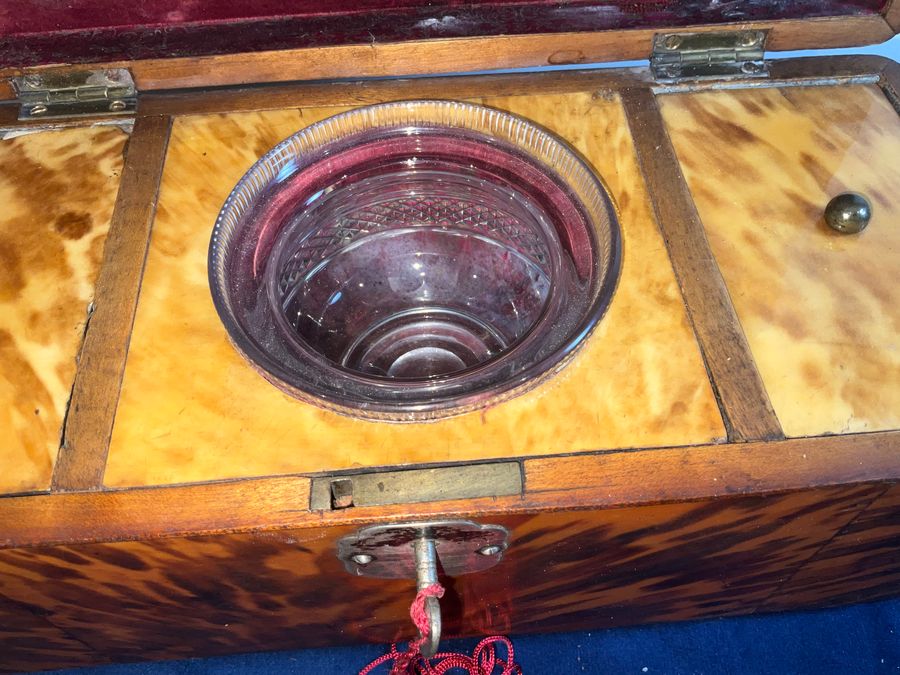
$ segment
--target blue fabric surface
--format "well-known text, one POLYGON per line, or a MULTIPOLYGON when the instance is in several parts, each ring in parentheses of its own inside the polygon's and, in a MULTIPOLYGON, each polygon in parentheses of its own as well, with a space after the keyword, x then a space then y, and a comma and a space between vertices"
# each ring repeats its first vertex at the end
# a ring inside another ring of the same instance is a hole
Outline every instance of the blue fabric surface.
MULTIPOLYGON (((830 610, 710 620, 600 631, 514 637, 517 659, 527 675, 595 673, 674 674, 738 673, 823 675, 828 673, 867 674, 900 673, 900 599, 830 610)), ((128 675, 266 673, 312 673, 352 675, 374 658, 386 651, 386 646, 355 647, 278 652, 205 659, 114 666, 55 672, 83 675, 128 675)), ((441 649, 472 650, 476 640, 461 640, 444 643, 441 649)))

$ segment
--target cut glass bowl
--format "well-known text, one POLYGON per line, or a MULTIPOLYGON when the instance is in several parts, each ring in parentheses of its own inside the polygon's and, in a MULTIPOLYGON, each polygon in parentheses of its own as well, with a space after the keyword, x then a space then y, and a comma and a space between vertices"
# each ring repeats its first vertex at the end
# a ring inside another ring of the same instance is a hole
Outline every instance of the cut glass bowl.
POLYGON ((209 277, 215 306, 234 345, 270 382, 298 398, 356 417, 395 421, 428 420, 472 410, 519 394, 558 370, 595 327, 611 301, 620 268, 621 243, 616 214, 607 191, 587 164, 559 138, 522 118, 482 106, 450 101, 407 101, 359 108, 321 121, 288 138, 259 160, 238 183, 223 207, 214 228, 209 251, 209 277))

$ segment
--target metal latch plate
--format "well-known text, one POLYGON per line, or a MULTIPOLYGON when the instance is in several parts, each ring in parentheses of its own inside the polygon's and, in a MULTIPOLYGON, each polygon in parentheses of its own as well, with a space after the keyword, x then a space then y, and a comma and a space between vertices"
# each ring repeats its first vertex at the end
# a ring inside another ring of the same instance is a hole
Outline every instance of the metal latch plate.
POLYGON ((416 561, 414 545, 417 540, 429 539, 434 541, 440 571, 450 577, 487 570, 500 561, 507 546, 509 533, 504 527, 497 525, 480 525, 470 521, 447 521, 378 525, 364 528, 338 541, 338 556, 343 562, 348 572, 354 575, 381 578, 416 578, 416 561))
POLYGON ((132 77, 128 69, 105 69, 101 70, 59 72, 47 71, 11 78, 20 104, 18 120, 66 118, 100 115, 126 115, 134 112, 137 104, 137 91, 132 77))
POLYGON ((685 80, 752 78, 768 76, 768 65, 764 59, 768 30, 744 30, 740 31, 720 31, 693 33, 664 33, 655 35, 650 63, 653 74, 658 81, 667 82, 685 80))
POLYGON ((388 471, 313 478, 310 504, 312 510, 324 510, 383 505, 518 495, 522 493, 522 476, 520 466, 517 462, 492 462, 492 463, 406 470, 388 471))

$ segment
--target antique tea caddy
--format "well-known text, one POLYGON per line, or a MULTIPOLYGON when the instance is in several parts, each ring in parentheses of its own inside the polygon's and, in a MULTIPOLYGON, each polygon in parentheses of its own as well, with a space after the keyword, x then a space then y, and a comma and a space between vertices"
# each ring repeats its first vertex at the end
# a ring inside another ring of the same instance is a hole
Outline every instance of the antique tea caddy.
POLYGON ((105 0, 80 0, 74 7, 36 2, 0 22, 2 101, 0 256, 0 555, 0 670, 13 671, 413 637, 407 610, 415 589, 439 579, 447 594, 427 606, 435 636, 548 631, 823 606, 891 596, 900 585, 900 353, 900 255, 900 65, 870 56, 769 60, 766 51, 878 43, 898 32, 900 5, 890 0, 727 3, 372 3, 338 8, 312 3, 173 3, 113 9, 105 0), (489 70, 648 58, 644 67, 468 75, 489 70))

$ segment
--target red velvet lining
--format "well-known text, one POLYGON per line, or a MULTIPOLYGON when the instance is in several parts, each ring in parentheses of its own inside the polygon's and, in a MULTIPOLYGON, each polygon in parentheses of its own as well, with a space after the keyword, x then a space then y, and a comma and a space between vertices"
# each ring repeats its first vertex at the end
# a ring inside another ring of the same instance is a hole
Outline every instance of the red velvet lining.
POLYGON ((604 2, 577 0, 483 0, 474 2, 410 0, 133 0, 16 0, 0 8, 0 65, 21 66, 61 62, 88 62, 205 55, 301 47, 466 36, 608 30, 642 27, 671 27, 739 21, 874 14, 882 10, 886 0, 608 0, 604 2))

